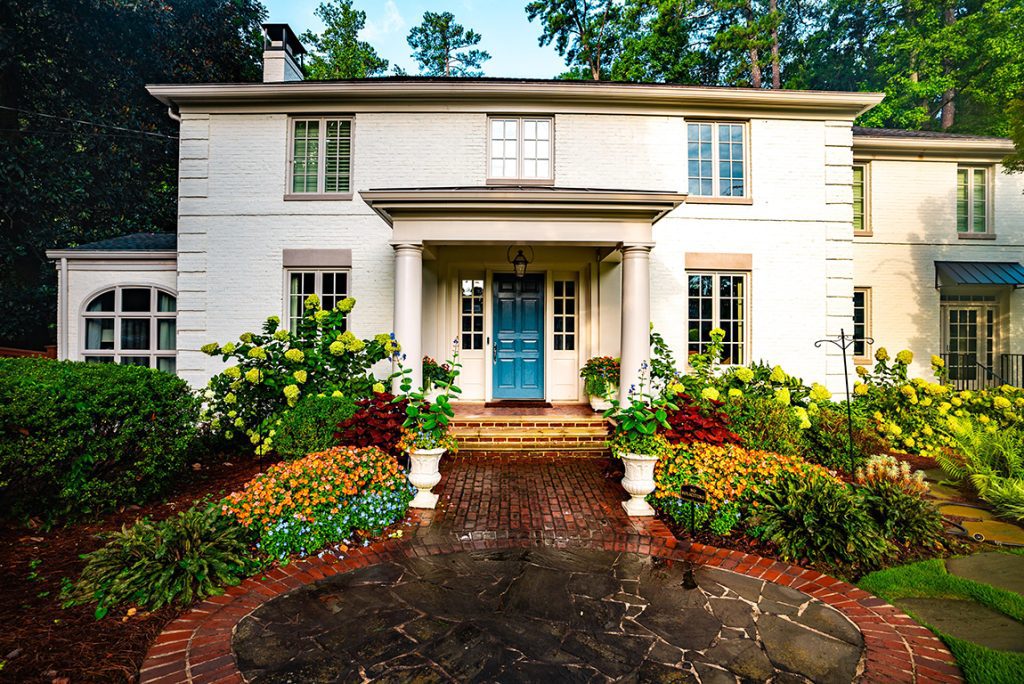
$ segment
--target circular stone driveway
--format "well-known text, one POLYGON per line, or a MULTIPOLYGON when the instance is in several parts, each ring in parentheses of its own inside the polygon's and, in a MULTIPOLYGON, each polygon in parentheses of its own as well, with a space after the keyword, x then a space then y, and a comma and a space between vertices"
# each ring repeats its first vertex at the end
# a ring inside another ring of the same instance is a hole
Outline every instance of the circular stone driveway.
POLYGON ((861 632, 840 612, 797 590, 720 569, 632 553, 580 548, 523 548, 458 553, 395 560, 332 576, 268 601, 238 623, 231 643, 241 675, 250 682, 447 681, 600 681, 735 682, 741 680, 788 682, 850 682, 857 677, 864 644, 861 632))

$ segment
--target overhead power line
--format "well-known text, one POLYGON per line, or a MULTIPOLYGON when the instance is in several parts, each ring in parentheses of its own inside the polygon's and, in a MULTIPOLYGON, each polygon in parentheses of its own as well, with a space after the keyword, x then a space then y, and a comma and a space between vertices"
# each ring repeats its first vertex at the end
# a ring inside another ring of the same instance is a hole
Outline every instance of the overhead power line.
POLYGON ((39 112, 32 111, 8 106, 0 105, 0 109, 16 112, 32 116, 37 116, 66 122, 120 131, 133 134, 159 138, 177 140, 177 136, 174 136, 156 132, 146 131, 119 126, 65 117, 39 112))

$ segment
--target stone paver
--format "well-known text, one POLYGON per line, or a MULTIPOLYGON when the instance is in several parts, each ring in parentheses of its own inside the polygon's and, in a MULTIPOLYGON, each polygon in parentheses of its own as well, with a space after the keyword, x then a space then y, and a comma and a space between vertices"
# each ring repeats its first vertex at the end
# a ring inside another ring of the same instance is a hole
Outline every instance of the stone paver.
POLYGON ((948 559, 946 563, 947 571, 952 574, 1019 594, 1024 596, 1024 556, 998 552, 986 552, 965 557, 948 559))
POLYGON ((970 600, 934 598, 907 598, 896 601, 898 606, 912 613, 938 630, 958 638, 976 643, 993 649, 1005 651, 1024 651, 1024 625, 1010 617, 1002 613, 970 600))
POLYGON ((330 552, 274 568, 200 604, 168 626, 154 642, 139 677, 145 683, 244 681, 238 665, 266 674, 280 665, 273 651, 294 647, 293 681, 358 681, 368 665, 381 681, 437 681, 439 658, 450 666, 443 671, 457 681, 486 680, 499 671, 503 681, 588 681, 587 667, 613 678, 612 662, 639 681, 736 682, 738 676, 754 681, 770 667, 778 683, 804 680, 788 668, 821 667, 807 653, 827 653, 834 669, 822 676, 847 676, 854 653, 858 653, 857 682, 962 682, 951 654, 931 632, 891 605, 851 585, 807 569, 743 553, 677 541, 659 520, 626 518, 618 502, 627 497, 600 459, 457 458, 443 462, 439 510, 411 513, 402 536, 338 555, 330 552), (514 620, 479 618, 481 604, 511 611, 530 624, 530 656, 509 645, 520 637, 514 620), (330 621, 356 612, 358 627, 387 637, 347 646, 353 620, 330 621), (537 562, 521 560, 520 551, 541 554, 543 549, 560 549, 537 562), (299 633, 322 646, 316 652, 293 644, 299 633), (610 573, 578 569, 605 564, 604 557, 615 557, 610 573), (274 633, 266 624, 294 624, 292 633, 274 633), (246 638, 264 642, 264 648, 245 650, 246 638), (583 610, 557 619, 563 609, 579 605, 583 610), (417 645, 435 643, 430 653, 417 651, 417 645), (239 652, 231 650, 236 628, 239 652), (666 606, 687 611, 672 616, 666 606), (493 569, 477 573, 479 562, 493 569), (345 648, 356 653, 339 657, 345 648))

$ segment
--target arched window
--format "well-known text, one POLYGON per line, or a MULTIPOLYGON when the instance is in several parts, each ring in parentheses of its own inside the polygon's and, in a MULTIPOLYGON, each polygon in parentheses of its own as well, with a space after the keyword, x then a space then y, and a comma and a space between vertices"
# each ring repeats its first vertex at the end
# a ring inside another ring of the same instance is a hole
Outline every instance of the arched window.
POLYGON ((153 287, 134 287, 126 286, 113 288, 94 297, 87 305, 83 317, 84 321, 83 356, 86 362, 115 363, 144 366, 174 373, 176 369, 176 298, 171 294, 153 287))

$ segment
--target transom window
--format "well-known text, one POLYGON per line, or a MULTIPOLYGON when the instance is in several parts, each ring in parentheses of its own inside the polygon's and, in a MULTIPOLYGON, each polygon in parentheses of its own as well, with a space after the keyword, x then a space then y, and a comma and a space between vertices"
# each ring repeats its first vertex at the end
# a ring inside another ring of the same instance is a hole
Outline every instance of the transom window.
POLYGON ((745 144, 746 134, 746 124, 738 122, 694 122, 687 124, 687 149, 688 191, 690 195, 702 197, 745 197, 747 193, 745 144))
POLYGON ((520 180, 540 182, 550 182, 553 178, 552 158, 553 120, 549 117, 490 117, 489 122, 489 156, 488 179, 493 180, 520 180))
POLYGON ((865 164, 854 164, 852 168, 853 172, 853 229, 855 234, 871 234, 868 205, 869 179, 869 167, 865 164))
POLYGON ((170 293, 151 287, 125 287, 111 289, 96 296, 87 304, 83 317, 84 326, 83 359, 88 362, 134 365, 156 368, 171 373, 176 372, 176 297, 170 293))
POLYGON ((969 236, 989 233, 989 212, 988 169, 981 167, 969 167, 959 166, 957 172, 957 234, 969 236))
POLYGON ((461 321, 460 328, 461 346, 463 350, 482 350, 484 346, 484 313, 483 309, 484 283, 482 279, 461 279, 460 301, 461 321))
POLYGON ((351 192, 352 140, 352 120, 347 118, 292 119, 291 145, 289 152, 289 195, 347 195, 351 192))
MULTIPOLYGON (((331 309, 348 296, 349 288, 349 271, 327 270, 293 270, 287 272, 288 284, 288 329, 294 331, 305 314, 304 303, 310 295, 316 294, 320 300, 321 306, 325 309, 331 309)), ((349 322, 346 318, 345 329, 349 322)))
POLYGON ((688 355, 703 353, 711 341, 711 329, 720 328, 726 332, 723 341, 722 363, 730 365, 746 364, 747 273, 698 273, 688 272, 688 355))
POLYGON ((871 336, 871 288, 855 288, 853 298, 853 355, 855 359, 867 359, 872 354, 867 339, 871 336))
POLYGON ((576 347, 575 343, 577 327, 576 280, 555 280, 553 284, 554 330, 554 351, 573 351, 576 347))

